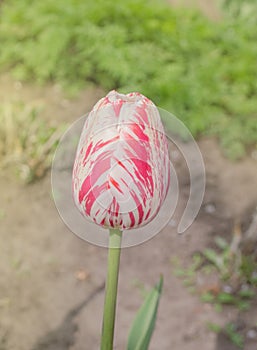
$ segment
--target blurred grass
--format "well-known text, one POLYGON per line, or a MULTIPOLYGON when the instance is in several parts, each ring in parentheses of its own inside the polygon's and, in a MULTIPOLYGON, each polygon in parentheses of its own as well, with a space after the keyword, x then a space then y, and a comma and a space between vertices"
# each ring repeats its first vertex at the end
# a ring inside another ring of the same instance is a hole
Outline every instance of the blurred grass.
POLYGON ((101 86, 107 90, 115 88, 122 92, 139 91, 155 101, 157 105, 168 110, 179 117, 189 128, 193 135, 206 134, 217 134, 225 152, 230 158, 236 159, 244 156, 248 148, 257 145, 257 114, 256 110, 257 84, 256 80, 257 72, 256 58, 257 54, 257 28, 256 3, 251 5, 254 9, 240 13, 238 5, 236 16, 231 10, 231 1, 226 2, 228 10, 220 22, 212 22, 199 13, 189 10, 174 9, 160 2, 143 0, 126 0, 120 1, 100 0, 96 2, 81 0, 54 1, 48 0, 41 2, 33 0, 9 0, 2 5, 0 27, 0 70, 11 70, 16 78, 44 83, 48 81, 57 81, 70 90, 80 89, 90 82, 101 86))
POLYGON ((63 126, 58 128, 43 121, 40 117, 40 110, 24 104, 21 102, 11 103, 5 103, 0 106, 0 169, 8 167, 15 171, 19 179, 25 183, 29 183, 45 175, 51 164, 53 153, 57 145, 59 139, 63 132, 63 126))

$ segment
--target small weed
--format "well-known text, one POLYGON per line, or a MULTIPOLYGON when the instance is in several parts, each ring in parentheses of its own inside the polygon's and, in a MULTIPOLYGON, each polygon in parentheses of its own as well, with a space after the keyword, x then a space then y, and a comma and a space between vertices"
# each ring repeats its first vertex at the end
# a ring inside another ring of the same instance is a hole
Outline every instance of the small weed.
POLYGON ((0 154, 1 166, 14 168, 23 182, 28 183, 43 176, 49 167, 51 162, 51 157, 61 135, 62 129, 49 125, 40 118, 39 110, 26 105, 20 102, 15 103, 9 103, 3 104, 0 108, 0 154))
POLYGON ((223 308, 221 304, 217 303, 214 304, 214 309, 217 313, 221 313, 223 310, 223 308))
POLYGON ((243 298, 244 299, 250 299, 254 297, 255 295, 254 291, 250 289, 246 289, 244 290, 240 290, 239 292, 239 296, 243 298))
POLYGON ((243 348, 244 344, 244 338, 241 334, 237 332, 235 325, 233 323, 229 323, 225 328, 225 332, 233 344, 234 344, 240 348, 243 348))
POLYGON ((0 209, 0 221, 4 219, 6 215, 6 212, 2 209, 0 209))
POLYGON ((174 270, 174 274, 178 277, 183 277, 187 275, 187 270, 181 268, 177 268, 174 270))
POLYGON ((144 299, 148 293, 148 291, 143 282, 139 280, 135 279, 132 284, 135 287, 139 290, 140 294, 144 299))
POLYGON ((220 237, 216 237, 214 241, 216 246, 215 249, 206 249, 200 254, 198 253, 194 255, 190 266, 186 268, 177 263, 173 273, 183 279, 183 285, 187 287, 194 288, 200 295, 201 300, 206 303, 210 303, 214 305, 215 310, 219 312, 227 305, 233 306, 241 311, 245 311, 250 308, 251 300, 256 297, 257 275, 257 262, 250 256, 242 256, 240 265, 235 264, 230 252, 230 247, 226 241, 220 237), (202 287, 198 285, 198 280, 197 275, 201 280, 212 279, 202 287), (218 282, 214 283, 213 279, 218 282))
POLYGON ((23 262, 22 259, 17 257, 17 258, 12 259, 11 261, 11 265, 14 270, 19 270, 21 267, 23 262))
POLYGON ((230 323, 228 324, 223 328, 219 325, 215 323, 211 322, 208 322, 207 324, 207 328, 211 331, 217 334, 221 333, 222 331, 230 340, 230 341, 238 347, 241 348, 243 348, 244 344, 244 336, 238 332, 234 323, 230 323))
POLYGON ((207 293, 203 293, 201 296, 201 300, 206 303, 213 303, 215 300, 215 298, 213 294, 209 292, 205 292, 207 293))
POLYGON ((217 324, 212 322, 208 322, 207 324, 207 328, 211 331, 218 334, 219 333, 221 332, 222 328, 221 326, 217 324))

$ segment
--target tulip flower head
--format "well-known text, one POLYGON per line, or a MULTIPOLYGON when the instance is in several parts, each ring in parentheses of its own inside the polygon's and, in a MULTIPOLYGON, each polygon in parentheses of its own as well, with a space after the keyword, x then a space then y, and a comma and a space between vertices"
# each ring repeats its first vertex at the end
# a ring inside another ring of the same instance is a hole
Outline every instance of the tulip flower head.
POLYGON ((73 169, 72 184, 73 196, 75 204, 83 216, 89 218, 97 224, 107 228, 131 229, 139 227, 148 223, 156 216, 167 194, 170 180, 170 167, 168 151, 168 144, 158 110, 152 101, 139 93, 121 94, 112 90, 107 96, 98 101, 89 114, 81 134, 73 169))

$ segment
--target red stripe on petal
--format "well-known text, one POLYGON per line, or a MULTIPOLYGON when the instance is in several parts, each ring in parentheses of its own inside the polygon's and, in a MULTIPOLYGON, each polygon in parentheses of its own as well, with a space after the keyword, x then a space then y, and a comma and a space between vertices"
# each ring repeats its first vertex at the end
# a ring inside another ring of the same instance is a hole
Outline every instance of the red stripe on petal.
POLYGON ((101 193, 106 190, 107 184, 107 182, 106 182, 99 186, 95 186, 93 189, 92 187, 88 193, 87 193, 85 201, 85 210, 88 215, 90 215, 91 211, 91 209, 94 203, 101 193))
POLYGON ((123 100, 120 100, 118 101, 113 104, 113 108, 116 116, 118 117, 120 113, 121 108, 124 102, 123 100))
POLYGON ((129 216, 131 221, 130 227, 134 227, 135 223, 135 217, 133 213, 134 212, 129 212, 129 216))
POLYGON ((144 214, 142 203, 140 203, 140 204, 137 208, 139 216, 138 224, 139 226, 142 222, 144 214))
POLYGON ((134 191, 132 191, 130 192, 135 202, 137 211, 138 211, 139 218, 137 223, 138 225, 142 223, 144 213, 142 203, 141 203, 139 198, 137 196, 134 191))
POLYGON ((149 141, 149 137, 146 135, 142 129, 142 127, 138 124, 132 124, 131 127, 130 127, 133 132, 139 139, 139 140, 148 142, 149 141))
POLYGON ((120 136, 118 135, 112 138, 107 141, 103 142, 104 141, 97 142, 95 146, 94 147, 93 151, 95 152, 109 144, 118 140, 120 136))
POLYGON ((123 194, 123 192, 120 188, 119 184, 115 179, 110 176, 109 179, 109 180, 118 191, 123 194))
POLYGON ((144 106, 140 106, 142 107, 137 107, 136 109, 137 117, 141 119, 144 123, 148 125, 149 124, 148 115, 146 109, 146 107, 144 106))
POLYGON ((131 158, 131 160, 135 165, 136 166, 135 173, 139 180, 144 183, 147 187, 151 195, 153 195, 153 187, 152 170, 148 163, 145 162, 139 159, 131 158))
POLYGON ((104 217, 100 223, 100 225, 104 226, 105 224, 105 219, 104 217))
POLYGON ((151 209, 149 209, 145 217, 145 220, 147 220, 151 211, 151 209))
POLYGON ((93 144, 91 141, 88 147, 87 147, 86 151, 83 161, 84 165, 90 152, 92 148, 93 144))
POLYGON ((90 177, 88 175, 88 178, 87 176, 82 184, 81 188, 79 192, 79 203, 81 203, 86 195, 90 189, 91 185, 90 177))

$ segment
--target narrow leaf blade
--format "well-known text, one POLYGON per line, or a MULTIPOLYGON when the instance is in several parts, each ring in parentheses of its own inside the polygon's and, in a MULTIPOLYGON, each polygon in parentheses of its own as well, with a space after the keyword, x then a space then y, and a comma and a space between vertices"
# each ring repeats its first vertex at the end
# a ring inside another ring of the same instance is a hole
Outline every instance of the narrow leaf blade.
POLYGON ((148 294, 143 304, 140 308, 132 325, 129 335, 128 341, 127 350, 147 350, 148 348, 155 325, 159 301, 161 294, 163 282, 163 278, 161 275, 160 280, 152 290, 148 294))

